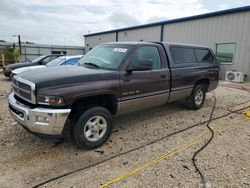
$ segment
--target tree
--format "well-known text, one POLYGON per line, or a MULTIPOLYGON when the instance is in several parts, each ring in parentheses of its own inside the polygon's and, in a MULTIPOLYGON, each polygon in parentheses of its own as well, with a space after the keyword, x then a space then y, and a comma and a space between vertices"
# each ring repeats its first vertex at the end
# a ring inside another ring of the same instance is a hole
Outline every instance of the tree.
POLYGON ((13 61, 18 62, 20 57, 20 53, 19 50, 9 46, 3 46, 1 50, 4 55, 6 59, 6 60, 11 61, 13 61))

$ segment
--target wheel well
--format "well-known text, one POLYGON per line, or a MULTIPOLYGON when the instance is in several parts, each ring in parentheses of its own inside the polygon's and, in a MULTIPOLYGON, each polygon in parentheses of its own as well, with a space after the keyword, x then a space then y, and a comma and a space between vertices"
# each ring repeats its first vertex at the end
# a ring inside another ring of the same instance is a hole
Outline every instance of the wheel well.
POLYGON ((116 114, 117 110, 117 100, 115 96, 110 94, 102 94, 104 95, 100 95, 87 97, 82 98, 75 101, 74 102, 70 107, 72 109, 71 114, 75 114, 75 112, 77 109, 92 105, 96 105, 104 107, 109 110, 112 114, 116 114))
POLYGON ((197 81, 194 86, 198 85, 199 84, 203 85, 203 87, 204 85, 207 93, 209 86, 209 79, 201 79, 197 81))

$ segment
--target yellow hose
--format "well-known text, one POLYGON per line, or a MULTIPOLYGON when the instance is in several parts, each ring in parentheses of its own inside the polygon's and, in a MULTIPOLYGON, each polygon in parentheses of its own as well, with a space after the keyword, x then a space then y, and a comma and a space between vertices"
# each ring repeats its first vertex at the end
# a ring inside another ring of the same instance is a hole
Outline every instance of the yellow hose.
POLYGON ((248 120, 250 120, 250 109, 246 110, 244 113, 243 111, 242 117, 243 115, 243 119, 248 120))

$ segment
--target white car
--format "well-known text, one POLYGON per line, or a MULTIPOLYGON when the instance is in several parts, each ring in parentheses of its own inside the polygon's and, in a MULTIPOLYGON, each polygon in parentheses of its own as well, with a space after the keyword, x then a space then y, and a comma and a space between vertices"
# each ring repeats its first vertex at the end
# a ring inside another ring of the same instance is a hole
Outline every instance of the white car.
POLYGON ((27 71, 31 71, 35 69, 50 67, 56 66, 67 65, 74 65, 84 56, 82 55, 75 55, 73 56, 62 56, 55 59, 51 61, 45 65, 41 65, 25 67, 16 69, 12 71, 11 77, 14 77, 12 76, 17 75, 23 72, 27 71))

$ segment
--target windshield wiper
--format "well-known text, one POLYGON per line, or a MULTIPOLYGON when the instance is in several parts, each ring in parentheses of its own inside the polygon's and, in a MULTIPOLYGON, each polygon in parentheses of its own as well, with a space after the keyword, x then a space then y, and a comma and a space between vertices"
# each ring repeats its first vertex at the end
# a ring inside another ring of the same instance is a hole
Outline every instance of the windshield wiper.
POLYGON ((86 65, 92 66, 97 68, 101 68, 99 66, 95 64, 90 62, 87 62, 83 64, 86 65))

